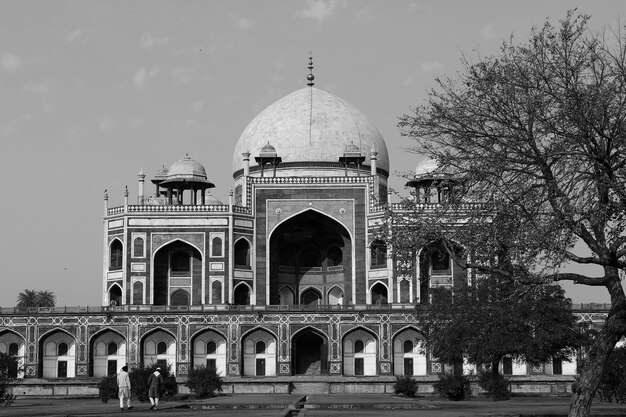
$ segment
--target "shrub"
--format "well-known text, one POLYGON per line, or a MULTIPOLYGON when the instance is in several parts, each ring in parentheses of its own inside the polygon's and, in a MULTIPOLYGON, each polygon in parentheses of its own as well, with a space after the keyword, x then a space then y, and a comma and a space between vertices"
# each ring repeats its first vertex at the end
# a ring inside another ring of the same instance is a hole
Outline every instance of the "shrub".
POLYGON ((19 366, 19 362, 16 356, 4 353, 0 353, 0 405, 4 406, 8 406, 13 402, 15 398, 12 392, 11 387, 14 381, 11 376, 11 370, 17 373, 22 371, 21 367, 19 366))
POLYGON ((222 378, 219 376, 214 368, 208 368, 204 366, 200 366, 189 371, 187 382, 184 384, 199 398, 211 398, 222 392, 222 378))
POLYGON ((462 401, 469 397, 470 393, 470 379, 464 375, 444 374, 439 376, 439 380, 432 385, 435 390, 442 398, 446 398, 453 401, 462 401))
POLYGON ((118 389, 117 384, 117 379, 115 375, 111 376, 107 376, 102 378, 98 385, 99 397, 103 403, 107 403, 109 399, 117 398, 118 389))
POLYGON ((408 376, 404 376, 402 377, 396 376, 396 381, 394 386, 394 390, 395 394, 404 395, 408 397, 414 397, 417 391, 417 382, 412 378, 408 376))
MULTIPOLYGON (((129 376, 131 384, 131 397, 142 402, 148 401, 148 382, 150 374, 154 372, 159 365, 155 364, 152 364, 147 367, 140 366, 130 371, 129 376)), ((166 367, 161 367, 161 373, 163 380, 163 384, 161 388, 161 397, 168 397, 177 394, 177 385, 175 377, 171 375, 171 364, 166 367)))
POLYGON ((509 385, 509 380, 505 377, 499 374, 495 375, 490 371, 482 371, 479 373, 478 382, 479 386, 488 392, 489 396, 494 400, 498 401, 503 400, 509 400, 511 396, 509 385))

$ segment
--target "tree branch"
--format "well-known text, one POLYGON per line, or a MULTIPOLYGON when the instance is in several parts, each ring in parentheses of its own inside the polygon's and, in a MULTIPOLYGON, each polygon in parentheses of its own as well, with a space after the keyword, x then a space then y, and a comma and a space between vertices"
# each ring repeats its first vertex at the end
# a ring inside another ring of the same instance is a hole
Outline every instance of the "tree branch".
POLYGON ((591 286, 604 286, 608 283, 608 279, 605 277, 590 277, 585 275, 574 273, 557 273, 548 277, 556 281, 570 280, 577 284, 581 284, 591 286))

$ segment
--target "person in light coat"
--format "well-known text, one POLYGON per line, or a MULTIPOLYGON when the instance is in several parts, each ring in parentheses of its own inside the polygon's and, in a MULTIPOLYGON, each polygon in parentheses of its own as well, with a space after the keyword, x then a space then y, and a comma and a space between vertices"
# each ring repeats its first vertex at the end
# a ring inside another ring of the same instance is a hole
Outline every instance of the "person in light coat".
POLYGON ((129 410, 133 408, 131 404, 131 387, 129 375, 127 366, 123 366, 120 371, 117 375, 118 395, 120 402, 120 407, 123 412, 124 408, 124 399, 126 399, 127 407, 129 410))

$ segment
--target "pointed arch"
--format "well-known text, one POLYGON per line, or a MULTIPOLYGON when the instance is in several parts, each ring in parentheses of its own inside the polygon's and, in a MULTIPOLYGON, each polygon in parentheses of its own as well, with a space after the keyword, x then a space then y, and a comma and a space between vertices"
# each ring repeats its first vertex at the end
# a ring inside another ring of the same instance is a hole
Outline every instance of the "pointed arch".
POLYGON ((114 375, 123 365, 127 363, 127 339, 125 335, 113 328, 105 328, 95 333, 88 339, 89 353, 89 368, 88 375, 94 377, 101 377, 114 375), (111 343, 116 343, 117 347, 116 352, 109 352, 108 349, 111 343))
POLYGON ((245 237, 242 236, 236 239, 233 246, 234 254, 234 267, 238 269, 251 269, 251 250, 252 246, 250 241, 245 237))
POLYGON ((113 238, 109 244, 109 271, 114 271, 121 270, 123 266, 123 256, 124 248, 123 243, 118 237, 113 238))
POLYGON ((335 285, 331 287, 327 293, 328 305, 332 306, 335 305, 343 305, 344 303, 344 294, 343 287, 342 289, 339 285, 335 285))
POLYGON ((122 305, 123 301, 123 290, 119 283, 113 283, 107 288, 107 293, 109 302, 109 306, 113 307, 122 305))
POLYGON ((298 375, 319 375, 328 373, 328 353, 329 337, 322 331, 312 326, 307 326, 294 332, 291 336, 291 351, 293 374, 298 375))
POLYGON ((66 330, 58 327, 48 330, 38 338, 39 354, 39 374, 45 378, 70 378, 75 377, 76 359, 76 338, 66 330), (63 344, 67 346, 67 351, 59 352, 58 347, 63 344))
POLYGON ((274 333, 263 327, 257 327, 247 332, 241 336, 241 348, 243 360, 243 375, 252 376, 276 376, 277 343, 278 339, 274 333), (257 346, 259 342, 263 343, 265 348, 261 351, 257 351, 257 346))
POLYGON ((171 367, 173 375, 175 374, 176 366, 176 357, 177 351, 176 336, 170 331, 160 326, 152 329, 140 338, 140 362, 145 367, 153 364, 157 364, 162 367, 171 367), (165 352, 157 352, 157 346, 161 343, 165 343, 166 347, 165 352))
MULTIPOLYGON (((340 220, 315 208, 310 207, 298 211, 280 219, 268 232, 267 238, 265 267, 266 271, 265 294, 267 304, 276 305, 280 304, 279 289, 287 285, 293 290, 297 302, 302 300, 301 296, 304 288, 310 286, 320 286, 324 282, 340 282, 347 291, 352 290, 352 298, 356 295, 355 276, 356 265, 355 242, 352 230, 340 220)), ((320 300, 325 303, 325 290, 320 292, 320 300)))
POLYGON ((358 326, 345 334, 342 339, 343 353, 343 371, 345 376, 372 376, 378 374, 377 364, 378 344, 378 338, 376 334, 369 329, 361 326, 358 326))
POLYGON ((233 289, 233 300, 235 305, 250 305, 251 298, 252 292, 252 288, 245 282, 239 282, 233 289))
POLYGON ((427 375, 427 356, 422 347, 423 340, 425 339, 423 333, 413 326, 408 325, 398 330, 392 335, 393 357, 393 363, 394 375, 401 376, 422 376, 427 375))
POLYGON ((203 329, 194 333, 190 339, 192 366, 195 368, 201 366, 205 366, 208 368, 214 368, 219 375, 226 376, 226 362, 228 345, 226 337, 220 332, 210 329, 203 329), (208 349, 212 345, 214 349, 208 349))
POLYGON ((24 365, 26 357, 26 341, 25 337, 11 329, 0 329, 0 352, 7 353, 15 355, 17 361, 8 364, 7 375, 10 378, 16 378, 20 379, 24 377, 23 365, 24 365))
POLYGON ((312 286, 308 286, 301 290, 300 297, 300 304, 308 306, 316 306, 324 304, 323 293, 316 287, 312 286))
POLYGON ((282 286, 279 291, 279 304, 282 305, 294 305, 295 303, 295 296, 293 290, 288 286, 282 286))
POLYGON ((368 291, 370 296, 370 304, 374 305, 387 304, 389 301, 389 291, 387 285, 382 280, 377 280, 370 286, 368 291))
POLYGON ((203 252, 194 244, 184 239, 177 237, 165 242, 153 250, 153 255, 151 259, 151 282, 149 287, 150 293, 146 298, 154 305, 170 305, 171 299, 171 290, 184 289, 188 291, 189 297, 188 305, 201 302, 201 300, 194 300, 194 287, 199 286, 204 274, 204 263, 203 252))
POLYGON ((197 250, 198 252, 202 254, 202 249, 195 244, 185 239, 179 237, 175 237, 165 242, 161 242, 161 244, 157 247, 153 248, 152 253, 152 257, 153 259, 156 254, 156 253, 165 247, 170 245, 173 243, 182 243, 190 246, 197 250))
POLYGON ((170 305, 175 306, 185 306, 190 305, 190 296, 189 292, 183 289, 178 289, 173 292, 170 297, 170 305))

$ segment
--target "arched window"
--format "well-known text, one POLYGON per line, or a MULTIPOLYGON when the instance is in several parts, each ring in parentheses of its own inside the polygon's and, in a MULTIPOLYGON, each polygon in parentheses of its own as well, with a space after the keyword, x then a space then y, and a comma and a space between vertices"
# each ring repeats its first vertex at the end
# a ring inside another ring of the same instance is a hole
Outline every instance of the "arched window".
POLYGON ((183 290, 177 290, 172 294, 171 299, 171 305, 174 306, 180 306, 189 305, 189 296, 187 292, 183 290))
POLYGON ((371 292, 371 300, 372 304, 388 304, 387 288, 383 284, 379 282, 372 287, 371 292))
POLYGON ((112 342, 108 344, 107 349, 107 354, 110 355, 117 355, 117 353, 118 347, 116 343, 112 342))
POLYGON ((138 305, 143 304, 143 283, 140 281, 136 281, 133 285, 133 304, 138 305))
POLYGON ((110 244, 110 259, 109 270, 121 270, 122 268, 123 250, 123 246, 121 242, 117 238, 110 244))
POLYGON ((57 356, 67 356, 68 352, 68 345, 65 343, 61 343, 58 345, 57 352, 57 356))
POLYGON ((301 303, 302 305, 315 306, 321 304, 321 298, 320 294, 316 291, 311 289, 309 289, 302 294, 301 303))
POLYGON ((158 355, 167 353, 167 346, 165 342, 160 342, 157 344, 156 351, 156 352, 158 355))
POLYGON ((410 340, 405 340, 403 344, 403 352, 406 353, 412 353, 413 349, 414 346, 412 341, 410 340))
POLYGON ((400 302, 403 303, 409 303, 410 301, 410 284, 408 280, 402 280, 400 283, 400 302))
POLYGON ((213 257, 221 257, 223 256, 222 249, 222 239, 219 237, 214 237, 211 242, 211 253, 213 257))
POLYGON ((242 206, 243 204, 243 196, 242 187, 241 185, 237 185, 235 188, 234 195, 234 205, 238 206, 242 206))
POLYGON ((289 288, 285 287, 283 287, 279 292, 279 301, 281 305, 293 305, 294 303, 294 297, 293 293, 289 288))
POLYGON ((234 296, 234 303, 237 305, 249 305, 250 303, 250 294, 249 287, 244 284, 240 284, 242 285, 238 285, 235 289, 234 296))
POLYGON ((445 275, 451 274, 450 258, 448 253, 442 248, 433 248, 431 252, 431 264, 432 274, 445 275))
POLYGON ((109 292, 109 304, 113 307, 122 305, 122 291, 119 285, 115 284, 110 287, 109 292))
POLYGON ((328 297, 328 301, 329 305, 333 306, 334 305, 342 305, 343 303, 343 299, 344 295, 342 289, 338 287, 335 287, 329 292, 328 297))
POLYGON ((215 342, 214 341, 211 341, 207 342, 207 354, 216 354, 217 348, 217 346, 215 342))
POLYGON ((171 259, 171 272, 178 274, 176 275, 183 274, 190 274, 190 257, 189 253, 179 251, 172 254, 171 259))
POLYGON ((371 245, 371 268, 385 268, 387 264, 387 246, 384 242, 379 240, 375 240, 371 245))
POLYGON ((329 249, 328 254, 328 266, 339 266, 343 264, 343 255, 341 249, 337 247, 333 247, 329 249))
POLYGON ((220 281, 214 280, 211 285, 212 295, 212 304, 221 304, 222 302, 222 285, 220 281))
POLYGON ((361 340, 356 340, 354 343, 354 352, 357 353, 363 353, 364 351, 364 342, 361 340))
POLYGON ((236 242, 234 247, 235 255, 235 268, 239 268, 250 269, 250 245, 246 239, 241 239, 236 242))
POLYGON ((8 354, 10 355, 14 355, 12 356, 18 355, 19 347, 17 343, 12 343, 9 345, 8 354))
POLYGON ((255 346, 255 353, 258 354, 264 354, 266 351, 266 345, 264 341, 258 341, 255 346))
POLYGON ((144 257, 144 239, 140 237, 136 237, 133 242, 133 257, 144 257))

